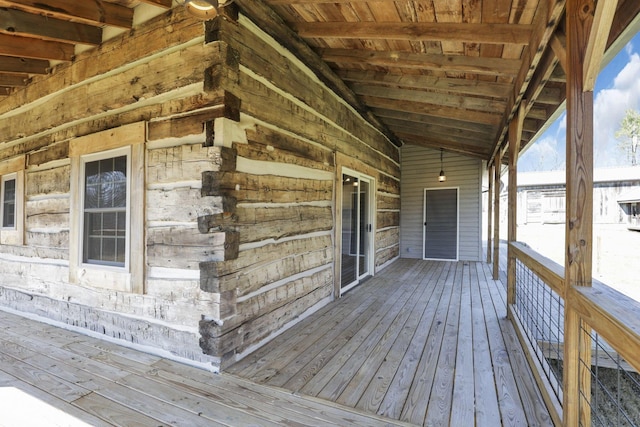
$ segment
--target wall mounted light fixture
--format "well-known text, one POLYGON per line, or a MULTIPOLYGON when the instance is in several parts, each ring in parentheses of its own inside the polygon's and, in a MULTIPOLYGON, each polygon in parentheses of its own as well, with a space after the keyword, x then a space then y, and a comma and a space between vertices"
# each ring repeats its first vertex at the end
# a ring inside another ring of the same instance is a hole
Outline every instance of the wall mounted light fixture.
POLYGON ((218 14, 218 8, 233 3, 233 0, 179 0, 179 3, 182 3, 188 12, 193 16, 203 20, 209 20, 215 18, 218 14))
POLYGON ((445 173, 443 169, 443 150, 441 147, 440 160, 441 166, 441 170, 439 176, 439 182, 443 182, 446 181, 446 177, 445 173))

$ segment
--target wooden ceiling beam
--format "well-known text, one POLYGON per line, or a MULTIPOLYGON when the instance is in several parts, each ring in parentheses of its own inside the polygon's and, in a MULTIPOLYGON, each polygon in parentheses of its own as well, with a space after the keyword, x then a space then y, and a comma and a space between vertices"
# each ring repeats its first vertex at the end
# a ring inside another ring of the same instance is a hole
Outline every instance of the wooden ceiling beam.
POLYGON ((78 43, 96 46, 102 42, 102 30, 97 27, 85 24, 66 21, 13 9, 0 9, 0 32, 7 34, 17 35, 47 40, 59 41, 67 43, 78 43))
POLYGON ((51 41, 41 40, 25 37, 10 35, 0 34, 0 55, 37 59, 45 59, 65 61, 71 61, 74 54, 74 46, 70 44, 51 41))
POLYGON ((544 122, 539 121, 535 119, 527 118, 526 118, 523 123, 523 131, 531 133, 537 133, 539 129, 543 126, 544 122))
POLYGON ((155 6, 161 7, 166 9, 170 9, 172 5, 172 0, 140 0, 141 2, 155 6))
POLYGON ((0 96, 6 96, 10 95, 13 89, 12 87, 8 87, 0 86, 0 96))
POLYGON ((0 56, 0 72, 35 74, 47 74, 50 65, 48 61, 44 60, 5 56, 0 56))
POLYGON ((500 121, 500 114, 493 114, 489 112, 477 111, 426 103, 399 100, 370 96, 362 96, 364 103, 369 107, 388 109, 412 113, 416 113, 427 116, 431 116, 462 121, 474 122, 492 125, 497 125, 500 121))
POLYGON ((378 108, 372 107, 372 112, 378 117, 384 120, 391 119, 399 119, 405 121, 421 124, 429 124, 446 127, 454 129, 481 134, 495 134, 495 126, 479 123, 457 120, 450 118, 445 118, 429 116, 422 114, 378 108))
POLYGON ((120 5, 99 0, 47 0, 46 3, 41 0, 24 0, 16 1, 0 0, 0 7, 13 8, 21 10, 26 12, 38 14, 64 20, 70 20, 96 26, 108 25, 128 29, 132 28, 133 22, 133 9, 120 5))
POLYGON ((316 4, 349 3, 372 3, 384 1, 389 1, 387 0, 266 0, 265 3, 271 5, 284 5, 307 4, 316 4))
POLYGON ((431 91, 402 89, 383 86, 356 83, 351 85, 352 90, 358 95, 363 96, 371 96, 375 97, 420 103, 434 104, 456 108, 460 108, 479 111, 492 112, 499 114, 503 112, 507 103, 491 99, 440 93, 431 91))
POLYGON ((386 120, 385 122, 394 132, 398 133, 413 134, 419 136, 423 136, 436 137, 442 140, 447 140, 461 142, 473 146, 477 146, 483 149, 487 146, 486 141, 490 140, 491 135, 486 134, 482 135, 469 133, 464 131, 452 132, 451 128, 433 126, 433 125, 410 122, 399 120, 386 120))
POLYGON ((17 87, 26 86, 30 79, 27 74, 20 74, 4 73, 0 72, 0 86, 11 87, 17 87))
POLYGON ((528 25, 480 23, 447 23, 415 22, 322 22, 298 23, 290 23, 290 25, 302 38, 312 38, 356 39, 365 40, 385 40, 428 41, 467 42, 506 45, 504 44, 527 45, 530 41, 532 26, 528 25))
POLYGON ((550 116, 551 115, 547 107, 539 105, 535 105, 529 109, 527 115, 528 118, 537 120, 546 121, 550 116))
POLYGON ((544 104, 558 106, 565 100, 566 96, 566 89, 559 87, 551 87, 549 85, 542 87, 539 93, 535 98, 534 102, 544 104))
POLYGON ((489 151, 475 146, 471 146, 461 143, 453 141, 441 140, 427 136, 415 136, 417 135, 399 133, 398 135, 405 143, 428 148, 439 149, 445 149, 446 151, 453 152, 473 157, 475 157, 485 160, 489 151))
POLYGON ((440 55, 393 51, 379 51, 356 49, 323 49, 318 51, 323 61, 344 64, 352 64, 425 70, 433 70, 448 72, 485 75, 503 77, 513 77, 517 74, 521 64, 519 60, 511 59, 475 57, 460 55, 440 55))
POLYGON ((337 73, 344 81, 370 84, 385 85, 393 87, 412 89, 426 89, 443 92, 468 95, 483 96, 499 99, 507 99, 511 86, 505 83, 486 82, 477 80, 427 76, 421 75, 401 75, 370 71, 356 71, 350 70, 342 71, 338 70, 337 73))

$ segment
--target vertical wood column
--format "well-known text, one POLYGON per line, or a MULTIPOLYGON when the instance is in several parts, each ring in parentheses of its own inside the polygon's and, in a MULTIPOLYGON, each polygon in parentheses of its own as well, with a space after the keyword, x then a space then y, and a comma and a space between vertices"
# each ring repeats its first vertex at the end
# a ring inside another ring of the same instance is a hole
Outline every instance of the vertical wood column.
POLYGON ((488 178, 487 205, 487 224, 488 222, 487 231, 486 262, 491 264, 492 258, 492 228, 493 214, 492 216, 493 208, 493 202, 492 193, 494 186, 494 177, 493 168, 496 166, 492 164, 488 164, 487 168, 488 178))
POLYGON ((500 240, 499 236, 500 228, 500 179, 502 156, 502 150, 499 149, 494 159, 494 225, 493 248, 493 280, 499 280, 499 263, 500 259, 499 254, 499 244, 500 240))
POLYGON ((590 378, 586 369, 580 369, 579 357, 591 361, 589 335, 583 332, 582 323, 579 317, 571 308, 572 286, 592 286, 592 257, 593 187, 593 92, 585 89, 584 72, 584 64, 595 7, 594 0, 567 0, 566 7, 567 59, 567 131, 566 154, 566 216, 565 239, 565 296, 566 301, 564 339, 564 359, 563 380, 564 392, 563 413, 565 426, 590 425, 590 413, 589 408, 581 404, 580 391, 589 399, 590 389, 590 378))
MULTIPOLYGON (((510 122, 508 135, 509 141, 509 149, 508 153, 509 163, 508 204, 508 243, 517 241, 517 164, 522 132, 522 125, 524 118, 524 100, 517 113, 510 122)), ((515 304, 516 292, 516 258, 509 244, 508 249, 507 282, 507 313, 510 318, 511 316, 510 306, 515 304)))

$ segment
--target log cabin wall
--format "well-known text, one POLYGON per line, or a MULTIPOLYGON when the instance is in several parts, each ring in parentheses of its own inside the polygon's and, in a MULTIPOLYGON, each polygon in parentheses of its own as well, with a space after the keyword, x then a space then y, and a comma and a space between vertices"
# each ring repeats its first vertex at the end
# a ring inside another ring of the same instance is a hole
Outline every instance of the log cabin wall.
POLYGON ((375 266, 379 270, 398 257, 400 169, 398 149, 317 77, 300 59, 242 14, 218 19, 204 26, 178 7, 93 50, 79 54, 71 64, 62 65, 0 102, 0 175, 13 176, 24 189, 19 201, 19 230, 0 230, 0 304, 5 308, 33 314, 127 341, 169 351, 174 356, 201 362, 216 369, 242 356, 336 297, 338 288, 336 187, 344 167, 375 178, 375 266), (130 254, 125 271, 94 268, 82 263, 82 172, 85 159, 102 154, 125 153, 131 160, 130 254))
POLYGON ((223 366, 239 359, 305 316, 331 301, 337 295, 339 278, 335 254, 338 237, 337 187, 342 185, 342 167, 374 177, 376 190, 375 265, 380 268, 398 257, 399 201, 399 150, 326 86, 295 54, 262 30, 248 17, 241 13, 211 22, 206 38, 212 42, 224 42, 237 56, 237 63, 228 62, 221 87, 240 101, 240 122, 216 121, 210 137, 214 144, 231 148, 236 160, 227 159, 234 167, 204 173, 203 193, 229 200, 232 211, 201 218, 201 229, 233 230, 237 232, 238 250, 237 259, 202 263, 202 288, 221 295, 221 321, 205 319, 201 322, 201 344, 205 352, 221 359, 223 366), (244 133, 229 131, 229 127, 244 129, 244 133))
POLYGON ((33 314, 137 344, 165 350, 176 357, 189 359, 216 368, 220 360, 203 353, 199 345, 198 322, 203 318, 220 319, 220 296, 200 289, 200 263, 231 256, 233 235, 219 230, 200 233, 197 218, 225 211, 225 201, 218 197, 202 195, 202 172, 219 170, 228 150, 206 144, 205 124, 219 118, 237 118, 233 97, 211 84, 210 78, 228 59, 225 43, 204 43, 204 24, 187 15, 183 8, 176 8, 90 51, 78 54, 72 63, 57 66, 50 74, 35 78, 27 87, 0 101, 0 175, 17 178, 17 227, 0 229, 0 304, 5 308, 33 314), (98 268, 81 263, 82 160, 89 155, 126 152, 130 160, 129 253, 126 269, 98 268))

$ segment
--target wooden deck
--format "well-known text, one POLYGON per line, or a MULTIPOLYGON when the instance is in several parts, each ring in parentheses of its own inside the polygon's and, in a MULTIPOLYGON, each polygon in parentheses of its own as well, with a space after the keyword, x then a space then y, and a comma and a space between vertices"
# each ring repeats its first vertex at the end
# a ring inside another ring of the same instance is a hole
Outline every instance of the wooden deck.
POLYGON ((419 425, 448 426, 553 425, 529 369, 511 324, 505 317, 505 288, 500 281, 492 281, 488 264, 469 262, 437 262, 401 259, 339 300, 310 317, 276 338, 266 346, 232 366, 226 372, 257 383, 289 390, 296 395, 312 396, 371 413, 419 425))
POLYGON ((138 351, 0 311, 0 425, 13 427, 38 426, 174 426, 188 427, 201 426, 387 426, 403 424, 318 399, 294 395, 284 390, 256 384, 243 379, 223 374, 219 375, 138 351))
POLYGON ((510 323, 505 318, 504 285, 491 279, 487 264, 399 260, 336 302, 298 324, 255 353, 219 375, 105 341, 0 311, 0 425, 15 425, 224 426, 260 425, 325 426, 418 424, 440 426, 551 425, 550 418, 532 378, 510 323))

